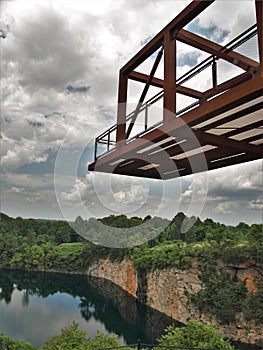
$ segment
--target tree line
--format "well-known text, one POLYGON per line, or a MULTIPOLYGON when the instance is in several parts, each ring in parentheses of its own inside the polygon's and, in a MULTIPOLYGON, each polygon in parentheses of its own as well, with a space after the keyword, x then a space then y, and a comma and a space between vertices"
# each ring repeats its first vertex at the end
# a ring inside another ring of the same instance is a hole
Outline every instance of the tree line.
POLYGON ((258 324, 263 324, 263 275, 261 267, 261 277, 256 281, 258 289, 255 293, 249 293, 244 282, 239 281, 222 270, 216 268, 216 261, 220 259, 227 263, 234 265, 250 260, 257 264, 263 264, 263 224, 248 225, 242 222, 235 226, 229 226, 207 219, 203 221, 198 218, 188 218, 194 223, 188 231, 181 229, 186 218, 183 213, 178 213, 169 223, 166 219, 146 217, 142 219, 137 217, 129 218, 125 215, 111 216, 97 220, 93 219, 85 220, 79 217, 71 224, 65 221, 54 221, 16 218, 12 218, 4 214, 1 215, 0 248, 0 268, 19 269, 34 271, 85 272, 90 264, 101 258, 120 261, 125 257, 131 258, 139 276, 153 270, 174 267, 184 270, 193 267, 197 268, 204 288, 194 296, 189 296, 189 301, 195 304, 203 313, 215 316, 223 323, 238 322, 237 316, 241 311, 247 321, 254 321, 258 324), (117 226, 120 239, 127 240, 127 234, 131 233, 131 247, 121 249, 104 247, 96 243, 96 238, 99 242, 108 232, 111 236, 117 226), (88 231, 93 233, 93 243, 85 239, 79 233, 88 231), (150 237, 144 243, 136 246, 137 240, 141 241, 142 237, 150 237), (123 238, 121 228, 132 228, 123 234, 123 238), (155 235, 155 231, 160 231, 160 227, 165 227, 160 233, 155 235), (102 233, 100 222, 104 224, 105 229, 102 233))

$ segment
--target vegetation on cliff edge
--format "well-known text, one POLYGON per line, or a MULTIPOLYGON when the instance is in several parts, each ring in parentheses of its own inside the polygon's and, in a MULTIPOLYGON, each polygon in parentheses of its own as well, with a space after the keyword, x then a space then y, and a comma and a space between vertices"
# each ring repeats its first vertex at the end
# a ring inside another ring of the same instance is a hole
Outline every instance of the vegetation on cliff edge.
MULTIPOLYGON (((246 320, 253 321, 259 324, 263 324, 263 280, 262 273, 256 282, 258 286, 257 291, 249 294, 244 283, 216 266, 219 259, 232 266, 246 262, 263 263, 263 225, 255 224, 250 226, 242 222, 235 226, 227 226, 208 219, 202 221, 198 218, 190 218, 194 223, 189 230, 185 232, 181 228, 186 218, 183 213, 178 213, 170 223, 164 219, 147 217, 143 219, 139 218, 128 218, 124 215, 108 217, 100 220, 106 227, 133 228, 131 240, 138 240, 148 229, 148 233, 166 225, 165 229, 154 238, 141 245, 125 249, 109 248, 87 241, 75 232, 73 228, 65 221, 49 221, 30 219, 12 218, 2 213, 1 218, 0 247, 0 268, 8 268, 29 270, 71 272, 85 272, 89 265, 101 258, 107 258, 120 261, 127 256, 131 258, 138 273, 144 275, 149 271, 171 267, 181 269, 196 268, 200 273, 200 278, 204 287, 201 291, 188 298, 204 313, 213 315, 224 323, 235 322, 236 316, 242 312, 246 320)), ((99 230, 98 221, 94 219, 86 220, 78 217, 74 223, 79 230, 90 230, 95 238, 100 239, 100 234, 108 234, 99 230)), ((148 237, 154 237, 153 233, 148 237)))

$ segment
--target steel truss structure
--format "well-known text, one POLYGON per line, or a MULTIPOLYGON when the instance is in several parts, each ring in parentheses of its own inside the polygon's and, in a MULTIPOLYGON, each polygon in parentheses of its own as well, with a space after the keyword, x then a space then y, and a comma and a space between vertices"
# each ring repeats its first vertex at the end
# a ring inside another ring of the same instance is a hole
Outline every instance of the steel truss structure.
POLYGON ((95 171, 160 179, 167 179, 255 160, 262 157, 263 71, 263 0, 254 1, 256 23, 224 46, 184 29, 193 20, 216 1, 195 0, 191 3, 162 30, 141 49, 119 72, 118 108, 117 123, 95 139, 95 161, 89 165, 89 171, 95 171), (179 42, 206 53, 207 57, 188 72, 179 77, 176 76, 178 58, 177 47, 179 42), (145 84, 134 112, 127 115, 127 95, 129 79, 145 84), (188 82, 192 79, 197 79, 204 70, 209 75, 212 86, 204 91, 189 87, 188 82), (258 52, 257 61, 237 51, 239 47, 250 40, 256 37, 254 50, 258 52), (218 70, 218 62, 227 62, 230 67, 239 68, 237 74, 223 81, 218 70), (158 101, 162 101, 161 117, 159 122, 150 126, 148 122, 151 107, 158 101), (135 70, 150 57, 156 57, 149 75, 135 70), (192 99, 192 103, 179 110, 177 104, 179 94, 192 99), (144 101, 150 86, 159 88, 160 92, 144 103, 144 101), (139 117, 143 119, 143 130, 134 135, 132 133, 139 117), (156 70, 162 60, 164 68, 163 79, 155 77, 156 70), (105 147, 102 154, 98 154, 101 146, 105 147))

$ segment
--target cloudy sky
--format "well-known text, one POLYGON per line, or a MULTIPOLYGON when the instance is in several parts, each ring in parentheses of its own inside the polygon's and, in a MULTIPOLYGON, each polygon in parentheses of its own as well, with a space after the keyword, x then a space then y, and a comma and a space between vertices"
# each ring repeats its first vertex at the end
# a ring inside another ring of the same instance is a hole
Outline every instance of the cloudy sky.
MULTIPOLYGON (((262 163, 258 161, 213 171, 195 176, 163 182, 107 175, 87 172, 87 166, 93 159, 93 138, 116 121, 117 82, 119 69, 156 33, 178 14, 190 1, 133 0, 106 1, 56 0, 10 0, 1 2, 0 37, 1 53, 1 156, 2 160, 1 193, 1 210, 11 216, 74 220, 79 215, 85 217, 124 213, 130 216, 141 215, 153 215, 171 217, 179 210, 185 211, 187 215, 198 215, 203 219, 207 217, 228 224, 236 224, 241 221, 249 223, 262 221, 262 163)), ((255 22, 253 1, 229 1, 223 0, 211 5, 205 12, 189 25, 188 29, 223 44, 255 22)), ((205 57, 183 45, 179 48, 178 71, 182 73, 205 57)), ((139 86, 130 86, 129 102, 136 102, 139 86)), ((144 66, 147 72, 153 60, 152 56, 144 66)), ((252 51, 251 56, 256 59, 257 54, 252 51)))

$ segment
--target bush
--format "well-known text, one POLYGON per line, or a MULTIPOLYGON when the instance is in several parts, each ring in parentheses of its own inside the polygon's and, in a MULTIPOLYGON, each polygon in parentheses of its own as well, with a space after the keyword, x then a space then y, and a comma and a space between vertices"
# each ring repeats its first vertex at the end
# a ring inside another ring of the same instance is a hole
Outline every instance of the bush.
POLYGON ((14 340, 7 336, 1 333, 0 334, 0 349, 3 350, 37 350, 37 347, 35 347, 29 343, 23 340, 14 340))
POLYGON ((45 342, 44 350, 91 350, 100 348, 113 347, 120 346, 117 336, 118 335, 108 336, 98 332, 94 338, 88 338, 88 332, 78 329, 78 323, 74 322, 68 327, 63 328, 60 335, 52 337, 45 342))
POLYGON ((228 340, 224 340, 222 336, 217 329, 216 326, 210 325, 204 325, 192 320, 190 320, 187 326, 178 328, 173 325, 167 327, 164 334, 158 341, 160 345, 165 346, 174 346, 191 347, 196 347, 206 349, 210 348, 225 349, 233 349, 228 340))

